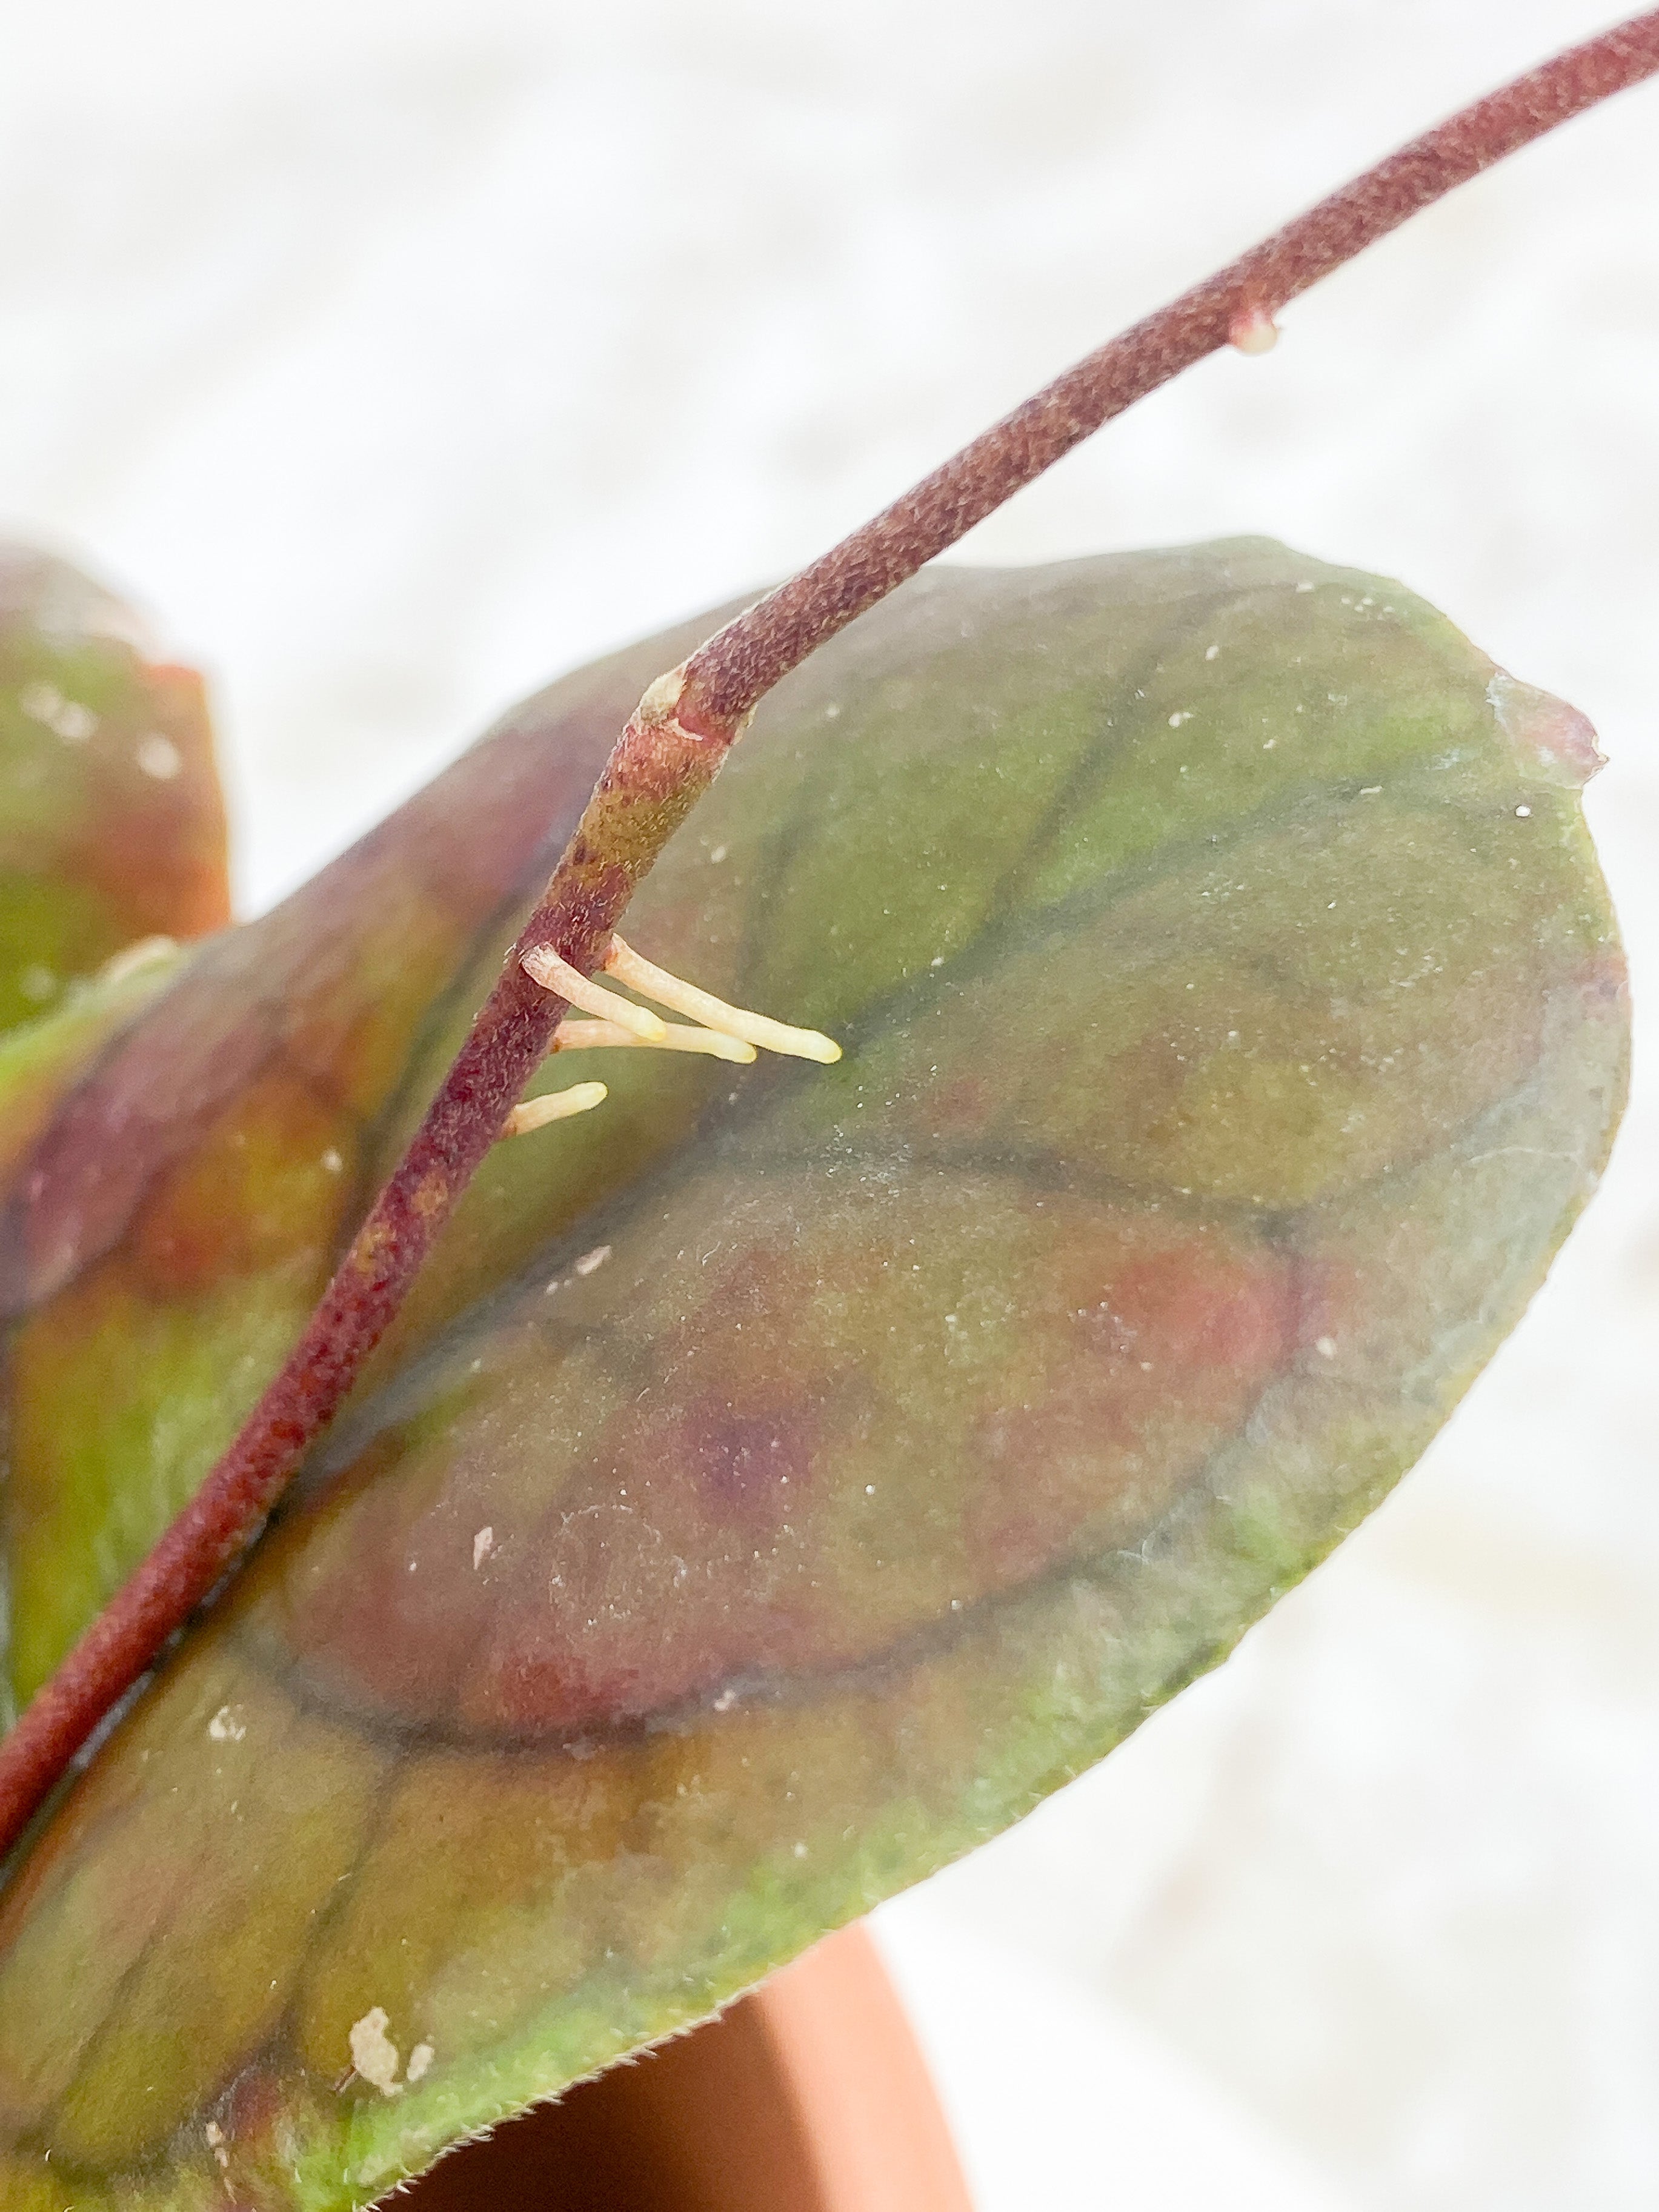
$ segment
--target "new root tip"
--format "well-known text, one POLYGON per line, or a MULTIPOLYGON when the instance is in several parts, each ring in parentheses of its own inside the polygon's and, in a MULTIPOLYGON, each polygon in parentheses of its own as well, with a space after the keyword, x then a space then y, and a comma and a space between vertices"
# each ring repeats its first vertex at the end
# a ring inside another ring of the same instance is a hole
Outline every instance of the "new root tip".
POLYGON ((708 1030, 720 1032, 763 1049, 830 1065, 840 1060, 842 1049, 833 1039, 817 1031, 794 1027, 732 1006, 676 977, 636 953, 614 933, 604 966, 626 985, 694 1019, 708 1030))
POLYGON ((665 1049, 706 1054, 739 1064, 751 1063, 757 1057, 755 1047, 737 1037, 706 1028, 665 1024, 663 1036, 652 1042, 609 1020, 564 1020, 556 1030, 551 1048, 556 1052, 571 1049, 627 1047, 665 1049))
POLYGON ((636 1006, 579 972, 550 947, 534 948, 524 956, 520 965, 531 980, 585 1012, 631 1030, 645 1042, 660 1044, 666 1035, 666 1026, 656 1014, 636 1006))
POLYGON ((107 959, 98 971, 98 981, 111 986, 152 964, 169 958, 179 950, 176 940, 168 935, 151 934, 131 943, 107 959))
POLYGON ((511 1109, 503 1124, 503 1137, 522 1136, 554 1121, 568 1119, 599 1106, 607 1096, 607 1086, 599 1081, 581 1083, 520 1103, 511 1109))
POLYGON ((1270 351, 1277 343, 1279 331, 1271 314, 1261 307, 1255 307, 1236 317, 1229 329, 1229 342, 1236 349, 1247 356, 1259 356, 1270 351))

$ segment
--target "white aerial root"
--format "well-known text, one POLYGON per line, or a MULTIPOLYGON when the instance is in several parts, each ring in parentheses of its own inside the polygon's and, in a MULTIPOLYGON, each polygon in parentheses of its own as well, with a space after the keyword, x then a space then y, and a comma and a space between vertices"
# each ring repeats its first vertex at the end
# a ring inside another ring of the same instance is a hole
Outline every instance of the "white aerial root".
POLYGON ((729 1005, 702 989, 684 981, 635 952, 619 936, 613 934, 605 963, 606 972, 659 1003, 688 1015, 712 1031, 735 1037, 763 1049, 830 1064, 842 1058, 841 1046, 818 1031, 793 1027, 729 1005))
MULTIPOLYGON (((668 1023, 577 971, 550 948, 538 948, 522 957, 521 967, 531 979, 595 1018, 560 1022, 550 1051, 612 1047, 645 1047, 702 1054, 732 1062, 752 1062, 759 1048, 829 1065, 842 1058, 841 1046, 821 1032, 794 1027, 726 1003, 647 961, 613 933, 605 963, 605 971, 635 991, 694 1019, 696 1026, 668 1023)), ((605 1085, 585 1084, 523 1102, 508 1115, 502 1134, 516 1136, 595 1106, 606 1096, 605 1085)))
POLYGON ((567 1000, 569 1004, 592 1015, 617 1023, 649 1043, 661 1043, 667 1027, 656 1014, 635 1005, 582 975, 550 947, 538 947, 526 954, 520 963, 525 973, 536 983, 567 1000))
POLYGON ((553 1121, 568 1118, 597 1107, 607 1096, 607 1086, 599 1082, 586 1082, 520 1102, 510 1110, 502 1126, 503 1136, 524 1135, 553 1121))
POLYGON ((647 1040, 610 1020, 575 1020, 566 1018, 556 1031, 551 1049, 556 1052, 587 1048, 639 1046, 702 1054, 738 1063, 751 1063, 757 1056, 754 1046, 736 1036, 702 1027, 673 1024, 664 1024, 664 1035, 657 1040, 647 1040))

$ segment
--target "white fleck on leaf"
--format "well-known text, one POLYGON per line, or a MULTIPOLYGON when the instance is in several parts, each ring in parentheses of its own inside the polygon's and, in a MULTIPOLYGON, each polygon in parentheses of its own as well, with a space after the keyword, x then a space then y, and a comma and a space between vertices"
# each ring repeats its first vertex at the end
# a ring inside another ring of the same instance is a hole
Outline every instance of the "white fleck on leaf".
POLYGON ((24 686, 18 695, 18 704, 25 715, 48 728, 64 741, 77 744, 90 738, 98 727, 98 716, 82 703, 66 699, 55 685, 39 681, 24 686))
POLYGON ((208 1723, 208 1735, 216 1741, 241 1741, 246 1735, 246 1724, 237 1708, 227 1704, 216 1711, 208 1723))
POLYGON ((389 2098, 402 2094, 402 2086, 396 2080, 399 2061, 398 2049, 387 2036, 388 2014, 379 2005, 373 2007, 349 2028, 349 2039, 353 2067, 358 2075, 389 2098))
POLYGON ((590 1275, 610 1257, 612 1247, 605 1244, 593 1249, 574 1261, 575 1273, 583 1277, 590 1275))
POLYGON ((475 1534, 472 1547, 472 1563, 476 1571, 492 1550, 494 1544, 493 1525, 485 1525, 475 1534))
POLYGON ((156 781, 170 781, 179 774, 183 766, 183 758, 177 746, 162 733, 153 732, 140 740, 134 757, 141 772, 156 781))
POLYGON ((419 2081, 427 2073, 435 2056, 434 2047, 429 2042, 422 2041, 415 2045, 410 2055, 406 2069, 406 2081, 410 2084, 419 2081))
POLYGON ((53 684, 44 682, 33 682, 24 686, 19 693, 19 706, 26 716, 49 727, 54 726, 56 717, 64 704, 63 696, 53 684))

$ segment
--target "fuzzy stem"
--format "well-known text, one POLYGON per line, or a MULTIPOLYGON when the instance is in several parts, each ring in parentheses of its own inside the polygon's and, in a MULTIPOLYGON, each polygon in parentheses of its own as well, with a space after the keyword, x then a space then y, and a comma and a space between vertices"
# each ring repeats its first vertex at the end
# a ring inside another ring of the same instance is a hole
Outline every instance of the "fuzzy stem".
POLYGON ((329 1424, 398 1310, 438 1232, 545 1054, 566 1002, 529 981, 518 963, 525 951, 549 945, 585 975, 599 966, 631 893, 716 772, 755 705, 786 673, 1109 419, 1231 338, 1255 347, 1276 309, 1458 184, 1608 95, 1659 71, 1659 9, 1562 54, 1408 144, 1212 276, 1066 372, 841 544, 715 635, 680 670, 652 687, 623 732, 558 867, 388 1184, 379 1196, 289 1358, 202 1487, 36 1696, 0 1749, 0 1854, 9 1848, 79 1748, 248 1546, 307 1449, 329 1424))
POLYGON ((1256 336, 1280 307, 1458 185, 1603 99, 1659 70, 1659 9, 1564 52, 1409 143, 1231 264, 1077 363, 927 477, 884 511, 719 632, 690 659, 681 717, 690 727, 714 726, 744 713, 814 650, 1127 407, 1230 341, 1257 350, 1256 336))

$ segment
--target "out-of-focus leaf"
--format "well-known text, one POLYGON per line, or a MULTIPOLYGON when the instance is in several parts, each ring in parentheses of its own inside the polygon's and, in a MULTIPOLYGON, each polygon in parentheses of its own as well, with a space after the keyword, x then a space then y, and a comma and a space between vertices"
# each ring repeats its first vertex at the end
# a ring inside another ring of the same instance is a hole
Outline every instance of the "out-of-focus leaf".
POLYGON ((144 659, 131 613, 61 561, 0 545, 0 1031, 58 1007, 70 987, 141 939, 193 938, 222 927, 228 917, 224 818, 201 681, 193 671, 144 659))
MULTIPOLYGON (((47 1826, 0 1903, 0 2179, 27 2209, 361 2204, 456 2137, 697 2016, 830 1928, 1017 1818, 1222 1653, 1409 1465, 1522 1307, 1599 1170, 1623 1094, 1622 965, 1574 795, 1592 757, 1582 720, 1504 676, 1399 588, 1249 543, 1020 574, 934 573, 825 651, 775 695, 629 918, 640 948, 723 993, 840 1035, 838 1067, 696 1066, 615 1054, 616 1109, 501 1150, 446 1242, 401 1349, 319 1455, 246 1577, 157 1680, 47 1826)), ((446 1051, 439 1021, 374 1142, 386 1146, 446 1051)))
MULTIPOLYGON (((511 715, 469 756, 267 917, 203 946, 172 973, 144 1021, 125 1028, 82 1006, 28 1033, 29 1082, 0 1085, 0 1322, 10 1323, 4 1379, 9 1469, 0 1505, 11 1602, 9 1695, 24 1703, 191 1494, 287 1352, 392 1158, 434 1048, 482 994, 515 919, 547 872, 625 715, 654 672, 658 641, 558 684, 511 715)), ((688 651, 702 631, 670 640, 688 651)))

